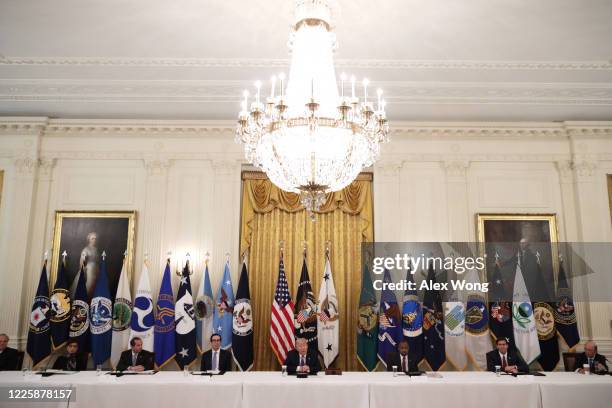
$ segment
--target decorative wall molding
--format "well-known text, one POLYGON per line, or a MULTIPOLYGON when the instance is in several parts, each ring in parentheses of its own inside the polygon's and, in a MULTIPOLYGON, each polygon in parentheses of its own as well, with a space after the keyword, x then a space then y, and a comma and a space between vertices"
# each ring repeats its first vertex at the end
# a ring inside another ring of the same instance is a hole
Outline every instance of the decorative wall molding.
POLYGON ((0 116, 0 135, 33 135, 37 136, 42 134, 42 133, 47 127, 49 119, 45 117, 4 117, 0 116))
POLYGON ((569 183, 573 181, 573 162, 570 160, 559 160, 555 162, 559 175, 560 181, 563 183, 569 183))
POLYGON ((596 173, 596 169, 598 168, 598 163, 594 158, 584 157, 580 158, 579 156, 573 163, 573 167, 579 179, 585 179, 593 177, 596 173))
POLYGON ((399 174, 403 166, 403 160, 386 160, 377 162, 374 166, 376 176, 391 177, 397 177, 399 174))
POLYGON ((447 177, 455 179, 462 179, 466 177, 468 169, 471 163, 467 160, 452 160, 450 161, 443 161, 442 165, 446 173, 447 177))
POLYGON ((173 162, 172 160, 164 158, 165 159, 155 158, 144 158, 144 165, 148 175, 151 176, 162 176, 167 175, 168 170, 172 166, 173 162))
MULTIPOLYGON (((250 80, 228 80, 219 78, 212 80, 195 80, 191 79, 167 80, 120 79, 116 80, 68 79, 31 79, 0 79, 0 100, 7 101, 97 102, 120 103, 138 102, 173 103, 180 102, 215 103, 228 103, 238 101, 245 86, 250 86, 250 80)), ((587 82, 579 83, 559 82, 553 83, 531 82, 483 82, 401 81, 381 81, 378 85, 392 91, 387 98, 390 104, 416 104, 438 103, 459 104, 497 104, 501 102, 522 105, 544 104, 553 105, 612 105, 612 85, 606 82, 598 83, 587 82)))
POLYGON ((235 121, 197 121, 159 120, 57 120, 51 119, 44 132, 45 136, 77 136, 81 137, 85 135, 97 136, 101 135, 110 136, 140 136, 153 137, 157 136, 166 138, 175 136, 180 137, 192 136, 196 137, 207 136, 234 136, 235 126, 235 121))
POLYGON ((228 176, 232 176, 236 174, 236 172, 240 171, 241 165, 241 160, 215 159, 217 160, 212 160, 212 167, 215 174, 217 176, 223 177, 228 176))
MULTIPOLYGON (((105 58, 85 57, 32 57, 0 56, 0 65, 19 66, 26 65, 45 66, 115 66, 152 67, 185 67, 208 68, 276 68, 289 66, 289 59, 239 58, 132 58, 110 57, 105 58)), ((388 60, 366 59, 338 59, 335 64, 340 67, 350 67, 376 69, 434 69, 475 70, 612 70, 612 62, 595 60, 589 61, 506 61, 484 60, 388 60)))
MULTIPOLYGON (((531 139, 535 138, 550 139, 558 138, 563 139, 568 138, 568 134, 562 123, 556 123, 552 122, 544 123, 533 123, 527 122, 521 123, 503 122, 499 123, 491 122, 469 123, 471 122, 449 123, 444 124, 438 123, 428 123, 392 122, 390 125, 390 137, 409 138, 463 139, 480 139, 484 138, 507 139, 531 139)), ((608 125, 612 130, 612 121, 608 125)))
POLYGON ((28 156, 19 157, 14 159, 13 163, 19 175, 33 175, 39 164, 38 159, 28 156))
POLYGON ((56 166, 57 162, 57 158, 41 157, 38 161, 39 175, 49 177, 53 169, 56 166))

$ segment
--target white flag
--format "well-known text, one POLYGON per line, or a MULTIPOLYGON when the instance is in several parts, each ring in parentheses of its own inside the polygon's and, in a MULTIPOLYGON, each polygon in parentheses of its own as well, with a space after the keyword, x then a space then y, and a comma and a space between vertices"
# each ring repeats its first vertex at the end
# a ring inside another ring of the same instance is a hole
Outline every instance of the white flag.
POLYGON ((520 265, 521 259, 519 254, 514 282, 513 305, 512 309, 513 319, 513 333, 516 346, 527 364, 529 364, 538 358, 541 352, 540 349, 532 306, 522 274, 520 265))
POLYGON ((212 296, 212 290, 210 281, 208 265, 207 264, 203 275, 201 284, 195 302, 196 328, 197 347, 201 353, 203 353, 211 349, 210 337, 213 333, 213 318, 214 302, 212 296))
POLYGON ((113 307, 113 327, 111 355, 111 363, 112 367, 116 367, 119 361, 121 353, 128 348, 130 333, 130 325, 132 310, 131 294, 129 280, 126 269, 126 262, 124 260, 113 307))
POLYGON ((467 365, 467 361, 465 335, 465 305, 463 302, 463 297, 460 291, 455 291, 451 296, 448 302, 444 302, 445 349, 447 361, 456 369, 460 371, 464 370, 467 365))
POLYGON ((338 354, 339 340, 339 324, 338 303, 329 258, 326 258, 325 270, 319 293, 317 328, 318 345, 319 351, 323 357, 326 368, 330 366, 338 354))
POLYGON ((155 320, 153 310, 153 304, 147 265, 143 264, 142 270, 137 290, 136 290, 131 321, 131 328, 130 339, 137 337, 141 338, 143 342, 143 349, 154 353, 154 328, 155 320))
POLYGON ((466 274, 466 282, 474 285, 472 289, 467 289, 466 319, 466 350, 467 354, 475 368, 482 370, 486 370, 486 354, 491 348, 491 343, 488 322, 487 306, 485 300, 485 294, 479 289, 481 284, 478 273, 474 268, 466 274))

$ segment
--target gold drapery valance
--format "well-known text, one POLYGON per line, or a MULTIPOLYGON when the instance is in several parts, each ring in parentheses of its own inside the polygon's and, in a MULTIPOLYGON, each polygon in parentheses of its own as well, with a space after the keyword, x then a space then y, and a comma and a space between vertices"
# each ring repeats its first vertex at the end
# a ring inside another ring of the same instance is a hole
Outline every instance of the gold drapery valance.
MULTIPOLYGON (((243 181, 242 204, 242 220, 240 250, 241 255, 249 246, 252 233, 252 224, 255 213, 268 213, 275 209, 279 209, 291 213, 305 211, 300 202, 299 195, 282 190, 273 184, 263 173, 249 171, 242 174, 243 181)), ((373 227, 371 185, 372 177, 371 173, 361 173, 358 178, 343 190, 327 194, 325 202, 317 213, 324 214, 339 209, 345 213, 352 215, 358 215, 362 219, 363 227, 362 231, 365 242, 373 242, 373 227)))
POLYGON ((248 253, 248 262, 251 298, 254 326, 254 370, 276 370, 280 367, 269 343, 271 309, 278 273, 280 241, 284 241, 284 264, 290 291, 294 302, 303 260, 303 245, 306 244, 307 252, 306 260, 314 295, 317 299, 324 269, 326 242, 330 247, 330 260, 337 294, 340 317, 339 356, 332 366, 345 370, 363 370, 356 357, 356 330, 361 279, 361 243, 373 241, 372 185, 370 175, 361 175, 358 179, 341 191, 328 194, 325 204, 316 215, 316 221, 311 221, 308 214, 301 205, 297 194, 284 192, 270 182, 263 173, 244 172, 243 177, 240 254, 248 253))

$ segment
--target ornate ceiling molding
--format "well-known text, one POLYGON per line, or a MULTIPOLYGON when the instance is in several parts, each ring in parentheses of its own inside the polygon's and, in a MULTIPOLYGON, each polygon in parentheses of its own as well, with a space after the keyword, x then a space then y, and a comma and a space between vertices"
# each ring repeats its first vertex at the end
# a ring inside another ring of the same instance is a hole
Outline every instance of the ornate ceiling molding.
MULTIPOLYGON (((0 65, 69 66, 123 66, 146 67, 186 67, 209 68, 273 68, 289 66, 289 59, 231 58, 131 58, 111 57, 103 58, 81 57, 32 57, 0 56, 0 65)), ((612 61, 506 61, 484 60, 387 60, 365 59, 338 59, 336 63, 338 67, 351 67, 365 69, 401 69, 416 70, 423 69, 458 70, 593 70, 612 70, 612 61)))
MULTIPOLYGON (((2 79, 0 83, 0 101, 15 102, 43 102, 164 103, 237 103, 243 89, 249 85, 247 81, 225 80, 95 80, 73 79, 2 79)), ((469 104, 488 105, 492 104, 533 105, 545 104, 550 105, 589 105, 612 106, 612 83, 569 83, 563 82, 549 83, 499 82, 473 82, 387 81, 377 84, 393 91, 388 95, 389 105, 412 104, 469 104)))

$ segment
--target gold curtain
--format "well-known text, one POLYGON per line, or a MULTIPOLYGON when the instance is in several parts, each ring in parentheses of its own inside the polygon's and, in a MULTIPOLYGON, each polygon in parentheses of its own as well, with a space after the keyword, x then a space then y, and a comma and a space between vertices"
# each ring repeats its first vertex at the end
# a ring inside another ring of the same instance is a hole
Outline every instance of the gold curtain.
POLYGON ((370 174, 362 174, 358 179, 341 191, 328 194, 326 202, 316 216, 316 221, 311 221, 308 214, 301 205, 297 194, 284 192, 271 183, 261 172, 243 172, 241 235, 240 250, 243 255, 247 250, 251 299, 254 315, 254 370, 278 370, 280 367, 269 343, 270 314, 278 274, 280 241, 284 241, 284 257, 286 273, 292 298, 295 301, 303 257, 303 241, 307 244, 307 264, 314 294, 317 299, 324 268, 326 241, 330 242, 330 260, 339 306, 340 319, 339 354, 333 366, 345 370, 363 370, 356 357, 356 324, 361 281, 361 242, 373 242, 372 178, 370 174))

